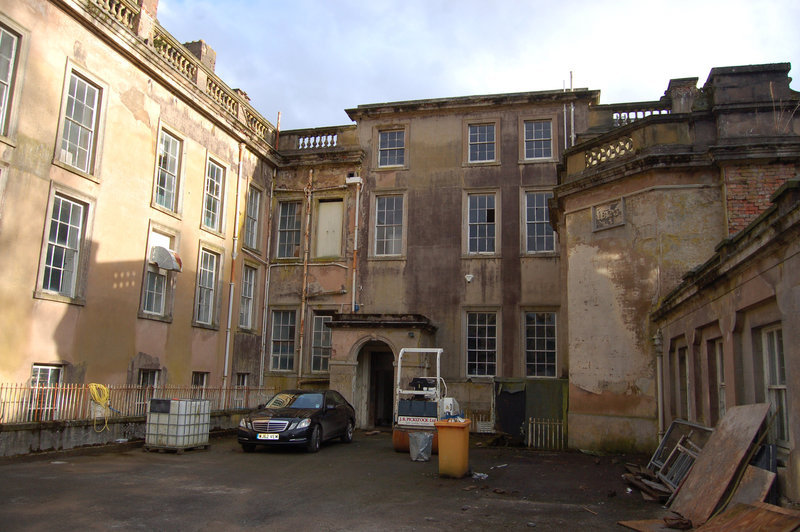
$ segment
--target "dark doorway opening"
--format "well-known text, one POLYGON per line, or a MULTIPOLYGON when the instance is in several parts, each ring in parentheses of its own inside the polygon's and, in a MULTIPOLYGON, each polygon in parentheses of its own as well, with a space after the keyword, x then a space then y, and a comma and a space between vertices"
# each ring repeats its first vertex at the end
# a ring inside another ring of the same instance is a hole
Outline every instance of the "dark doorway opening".
POLYGON ((369 402, 372 425, 376 427, 388 427, 392 426, 393 402, 393 392, 394 358, 392 352, 382 351, 373 351, 371 355, 370 384, 369 402))

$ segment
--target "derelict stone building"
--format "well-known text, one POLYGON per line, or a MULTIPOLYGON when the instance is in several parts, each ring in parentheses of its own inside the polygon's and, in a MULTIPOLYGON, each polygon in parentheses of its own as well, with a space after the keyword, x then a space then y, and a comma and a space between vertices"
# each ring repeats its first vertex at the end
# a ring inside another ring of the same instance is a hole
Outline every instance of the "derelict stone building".
POLYGON ((780 418, 775 433, 785 494, 799 499, 797 393, 799 382, 795 250, 799 138, 798 94, 789 88, 789 64, 715 68, 701 88, 695 79, 673 79, 661 100, 600 106, 598 90, 576 89, 358 105, 347 111, 354 124, 282 132, 256 111, 244 91, 228 87, 214 72, 214 51, 202 41, 181 45, 157 22, 158 0, 25 0, 0 2, 0 244, 0 334, 0 381, 44 383, 175 384, 226 388, 334 387, 354 403, 362 428, 391 423, 394 364, 402 347, 444 347, 443 378, 477 427, 522 435, 531 416, 563 421, 570 448, 651 451, 666 426, 677 417, 712 426, 728 406, 769 400, 780 418))

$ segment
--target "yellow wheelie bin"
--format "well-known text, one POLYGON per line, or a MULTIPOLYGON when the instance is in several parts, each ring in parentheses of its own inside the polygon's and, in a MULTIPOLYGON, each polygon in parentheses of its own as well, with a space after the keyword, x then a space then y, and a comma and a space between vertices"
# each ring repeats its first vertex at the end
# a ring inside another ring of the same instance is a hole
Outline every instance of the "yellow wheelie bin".
POLYGON ((461 478, 467 475, 469 468, 469 428, 471 421, 466 418, 463 422, 455 421, 438 421, 434 423, 438 433, 438 449, 439 475, 443 477, 461 478))

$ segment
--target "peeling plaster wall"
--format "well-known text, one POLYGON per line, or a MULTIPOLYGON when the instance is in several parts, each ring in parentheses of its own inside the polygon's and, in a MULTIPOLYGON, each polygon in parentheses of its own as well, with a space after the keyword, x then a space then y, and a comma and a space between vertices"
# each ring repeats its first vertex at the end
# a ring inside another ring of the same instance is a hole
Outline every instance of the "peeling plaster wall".
MULTIPOLYGON (((141 355, 156 361, 171 384, 190 384, 192 371, 209 372, 209 385, 220 385, 224 368, 225 330, 236 205, 239 138, 196 109, 204 103, 195 92, 181 92, 169 71, 165 81, 140 69, 130 60, 50 1, 30 0, 4 4, 3 16, 31 32, 23 35, 27 55, 21 56, 18 69, 20 88, 12 105, 21 112, 7 139, 0 144, 0 164, 7 165, 2 193, 0 227, 0 269, 5 273, 0 289, 0 382, 23 382, 30 378, 33 363, 63 364, 65 382, 98 382, 117 384, 136 381, 136 372, 129 372, 141 355), (41 250, 47 237, 48 203, 53 185, 67 195, 87 202, 90 214, 86 222, 86 266, 78 283, 85 287, 83 304, 31 296, 40 284, 41 250), (60 140, 59 121, 67 67, 75 67, 102 88, 102 107, 94 172, 87 177, 53 160, 60 140), (176 250, 183 260, 183 271, 174 275, 174 303, 169 317, 161 320, 141 319, 140 306, 150 224, 174 233, 176 250), (179 185, 180 207, 176 214, 151 207, 160 129, 167 126, 183 140, 179 185), (201 244, 219 253, 214 327, 193 326, 198 254, 201 244), (209 156, 225 168, 220 231, 201 229, 206 164, 209 156)), ((245 150, 242 168, 242 206, 250 179, 263 183, 263 162, 255 153, 245 150)), ((233 313, 238 317, 238 294, 233 313)))
POLYGON ((669 185, 662 179, 663 186, 640 188, 648 179, 637 178, 610 190, 615 196, 600 193, 567 203, 566 211, 567 297, 569 327, 570 445, 575 447, 629 450, 649 450, 656 444, 656 367, 650 339, 654 333, 647 320, 650 309, 667 291, 677 285, 683 273, 706 260, 724 234, 725 224, 719 186, 669 185), (587 204, 595 205, 624 197, 624 225, 597 231, 593 230, 592 210, 587 204))

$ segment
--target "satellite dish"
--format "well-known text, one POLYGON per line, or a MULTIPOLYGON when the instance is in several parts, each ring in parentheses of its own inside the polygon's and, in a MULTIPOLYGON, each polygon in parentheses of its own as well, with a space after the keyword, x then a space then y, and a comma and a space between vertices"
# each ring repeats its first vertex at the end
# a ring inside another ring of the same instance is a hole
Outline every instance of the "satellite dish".
POLYGON ((159 268, 170 271, 175 271, 180 272, 182 269, 182 262, 177 253, 162 246, 153 246, 151 250, 150 262, 156 264, 159 268))

